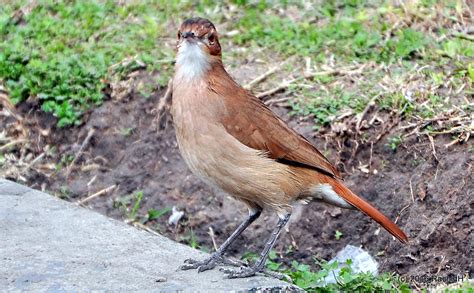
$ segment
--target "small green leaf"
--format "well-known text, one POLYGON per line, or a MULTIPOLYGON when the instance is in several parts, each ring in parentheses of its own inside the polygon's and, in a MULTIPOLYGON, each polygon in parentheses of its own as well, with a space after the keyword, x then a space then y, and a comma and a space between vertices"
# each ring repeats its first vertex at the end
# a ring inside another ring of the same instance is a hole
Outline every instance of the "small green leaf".
POLYGON ((151 209, 148 210, 147 216, 147 220, 151 221, 152 220, 157 219, 163 216, 171 211, 172 209, 168 207, 166 207, 159 210, 151 209))

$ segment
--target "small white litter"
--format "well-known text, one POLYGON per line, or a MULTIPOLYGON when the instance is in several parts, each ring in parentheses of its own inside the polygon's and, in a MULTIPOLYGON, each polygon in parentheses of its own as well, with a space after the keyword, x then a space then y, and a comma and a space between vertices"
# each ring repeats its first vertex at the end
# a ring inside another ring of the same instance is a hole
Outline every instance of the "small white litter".
POLYGON ((329 263, 338 262, 338 268, 330 272, 328 276, 325 279, 323 283, 324 284, 336 283, 336 280, 334 276, 338 277, 341 268, 347 266, 346 262, 349 258, 353 261, 351 266, 353 273, 369 272, 375 276, 378 274, 378 264, 372 256, 366 251, 360 248, 350 245, 348 245, 340 251, 337 254, 334 258, 329 261, 329 263))
POLYGON ((172 213, 170 216, 168 220, 169 225, 173 225, 176 226, 180 220, 184 215, 184 211, 182 211, 178 210, 174 205, 172 209, 172 213))

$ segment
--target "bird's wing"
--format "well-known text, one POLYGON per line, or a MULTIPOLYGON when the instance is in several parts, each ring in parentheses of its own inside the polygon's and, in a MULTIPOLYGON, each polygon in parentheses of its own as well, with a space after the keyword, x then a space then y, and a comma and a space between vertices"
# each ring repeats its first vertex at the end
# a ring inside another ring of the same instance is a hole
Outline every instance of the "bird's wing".
POLYGON ((263 103, 258 98, 239 87, 233 91, 221 92, 222 97, 226 106, 226 111, 221 121, 229 134, 230 134, 244 144, 249 147, 267 152, 268 156, 285 164, 302 166, 315 169, 332 177, 341 178, 338 171, 327 159, 322 153, 305 138, 290 128, 263 103))

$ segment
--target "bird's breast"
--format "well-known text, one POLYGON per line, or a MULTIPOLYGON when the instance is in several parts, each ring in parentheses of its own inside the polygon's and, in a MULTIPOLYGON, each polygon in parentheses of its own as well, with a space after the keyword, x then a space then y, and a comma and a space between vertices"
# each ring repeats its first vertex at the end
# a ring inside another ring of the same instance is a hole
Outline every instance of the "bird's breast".
POLYGON ((183 158, 193 173, 209 184, 217 187, 236 197, 248 202, 255 202, 262 206, 279 206, 284 207, 288 200, 289 193, 288 186, 295 186, 294 182, 290 182, 292 177, 291 170, 285 165, 278 163, 272 159, 268 158, 264 152, 247 147, 227 132, 225 128, 220 121, 219 115, 225 115, 225 107, 220 100, 201 87, 189 88, 174 87, 173 92, 172 112, 178 145, 183 158))

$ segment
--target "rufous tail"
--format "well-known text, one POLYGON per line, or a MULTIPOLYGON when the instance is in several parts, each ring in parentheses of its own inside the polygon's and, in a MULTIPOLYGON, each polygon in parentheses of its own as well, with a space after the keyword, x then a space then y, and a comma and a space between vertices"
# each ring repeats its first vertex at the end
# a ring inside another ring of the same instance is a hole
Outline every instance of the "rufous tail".
POLYGON ((374 207, 370 204, 355 194, 349 189, 341 183, 335 179, 331 180, 330 184, 335 192, 350 204, 358 209, 362 212, 370 217, 377 222, 386 229, 386 230, 403 243, 408 243, 408 239, 405 233, 393 222, 380 212, 374 207))

